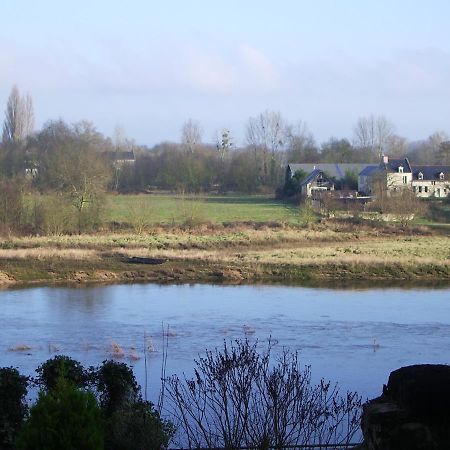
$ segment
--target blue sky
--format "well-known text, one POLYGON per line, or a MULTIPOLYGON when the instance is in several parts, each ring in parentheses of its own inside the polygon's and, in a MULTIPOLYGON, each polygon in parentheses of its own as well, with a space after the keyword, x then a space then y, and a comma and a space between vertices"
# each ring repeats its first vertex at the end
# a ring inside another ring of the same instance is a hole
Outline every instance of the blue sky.
POLYGON ((151 145, 163 140, 178 140, 183 122, 189 118, 198 119, 204 130, 204 141, 210 141, 217 130, 229 127, 238 142, 243 143, 245 123, 248 118, 267 109, 279 111, 291 122, 304 121, 320 143, 331 136, 352 138, 352 127, 361 115, 383 114, 395 124, 398 133, 413 140, 427 136, 437 130, 450 131, 450 1, 320 0, 237 1, 169 0, 162 2, 147 0, 112 1, 0 0, 0 105, 5 105, 13 83, 33 96, 38 127, 47 120, 61 117, 70 122, 86 119, 94 122, 100 131, 110 135, 117 124, 140 143, 151 145))

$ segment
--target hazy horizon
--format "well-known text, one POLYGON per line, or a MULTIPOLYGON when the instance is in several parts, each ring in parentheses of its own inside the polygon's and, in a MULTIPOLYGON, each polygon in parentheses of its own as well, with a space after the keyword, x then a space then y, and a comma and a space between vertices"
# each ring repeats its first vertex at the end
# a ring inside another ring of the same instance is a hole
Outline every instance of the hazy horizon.
POLYGON ((116 125, 124 127, 128 136, 143 144, 152 145, 165 140, 179 141, 181 125, 189 118, 199 121, 204 131, 204 141, 211 141, 215 132, 229 128, 238 144, 242 144, 246 119, 265 110, 280 111, 289 122, 304 121, 319 143, 333 136, 351 138, 353 127, 360 116, 383 114, 396 125, 396 133, 412 140, 425 138, 437 130, 450 131, 450 33, 447 20, 450 15, 450 3, 438 0, 427 3, 401 0, 392 4, 384 0, 365 2, 323 0, 308 2, 282 0, 278 3, 250 0, 242 4, 234 0, 220 5, 198 0, 189 2, 169 1, 162 3, 139 1, 122 2, 101 0, 91 4, 84 0, 63 3, 52 0, 37 2, 18 0, 1 4, 0 13, 4 19, 0 31, 0 105, 2 116, 11 87, 16 83, 22 92, 30 92, 33 98, 38 129, 46 120, 62 118, 70 123, 85 119, 93 122, 101 132, 111 136, 116 125))

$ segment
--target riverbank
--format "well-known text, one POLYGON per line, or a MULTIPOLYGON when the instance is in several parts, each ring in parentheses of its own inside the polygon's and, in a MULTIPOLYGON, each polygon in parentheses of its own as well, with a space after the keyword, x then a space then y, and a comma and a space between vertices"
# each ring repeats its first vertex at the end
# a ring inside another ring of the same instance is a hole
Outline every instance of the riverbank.
POLYGON ((0 286, 40 283, 135 282, 143 281, 164 283, 217 282, 240 283, 273 282, 298 283, 392 280, 450 282, 450 238, 447 234, 424 227, 406 230, 398 227, 372 228, 331 223, 310 229, 301 228, 242 225, 231 227, 199 228, 195 230, 167 229, 155 229, 150 233, 136 234, 114 233, 66 236, 8 238, 0 242, 0 286))

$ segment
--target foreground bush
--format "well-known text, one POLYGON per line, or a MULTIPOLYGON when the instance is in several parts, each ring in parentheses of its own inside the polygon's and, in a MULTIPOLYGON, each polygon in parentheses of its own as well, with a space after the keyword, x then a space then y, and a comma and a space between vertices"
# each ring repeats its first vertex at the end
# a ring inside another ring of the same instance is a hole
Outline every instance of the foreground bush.
POLYGON ((107 423, 106 448, 110 450, 159 450, 167 447, 170 439, 174 432, 173 425, 168 421, 162 420, 160 416, 151 403, 141 400, 139 400, 131 404, 125 406, 113 414, 107 423))
POLYGON ((52 391, 46 393, 42 390, 37 401, 30 411, 30 417, 17 441, 17 450, 102 450, 104 446, 103 425, 100 409, 93 394, 78 389, 64 378, 60 378, 52 391))
POLYGON ((138 402, 140 398, 140 389, 136 381, 135 377, 131 368, 124 363, 120 363, 112 360, 105 360, 99 367, 90 369, 90 379, 95 387, 98 394, 101 407, 105 417, 109 418, 116 412, 131 404, 138 402))
POLYGON ((27 411, 27 406, 25 400, 28 382, 27 378, 19 374, 18 369, 12 368, 0 368, 0 448, 6 450, 13 449, 16 436, 21 427, 27 411))
POLYGON ((210 351, 196 362, 195 377, 181 379, 175 375, 166 380, 170 407, 180 429, 180 445, 192 448, 204 447, 215 448, 236 448, 248 446, 262 448, 322 444, 348 444, 359 427, 361 399, 356 393, 351 392, 341 395, 337 387, 323 380, 317 385, 312 384, 309 367, 301 368, 296 354, 285 349, 275 362, 271 356, 271 345, 261 353, 257 350, 257 344, 250 345, 248 341, 237 341, 229 347, 226 343, 223 349, 210 351))
POLYGON ((79 362, 65 355, 58 355, 53 358, 40 365, 36 370, 38 376, 36 380, 37 384, 47 391, 50 391, 56 388, 58 381, 62 378, 71 383, 76 387, 81 388, 86 386, 87 376, 84 368, 79 362))
POLYGON ((90 367, 88 371, 77 361, 67 356, 59 355, 41 364, 36 370, 38 375, 34 381, 41 390, 37 401, 33 407, 15 446, 15 441, 27 411, 24 399, 27 391, 27 379, 19 375, 16 369, 0 369, 0 449, 41 450, 102 450, 158 450, 167 446, 173 432, 173 423, 162 419, 151 403, 143 400, 131 367, 113 360, 105 361, 98 367, 90 367))

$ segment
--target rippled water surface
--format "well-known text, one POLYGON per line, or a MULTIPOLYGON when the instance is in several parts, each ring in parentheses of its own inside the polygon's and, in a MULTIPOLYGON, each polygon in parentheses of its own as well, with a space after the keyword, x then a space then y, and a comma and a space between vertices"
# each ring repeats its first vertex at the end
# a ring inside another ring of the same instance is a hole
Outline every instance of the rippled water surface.
POLYGON ((340 290, 296 287, 260 286, 170 285, 141 284, 69 288, 44 287, 0 292, 0 366, 17 366, 23 373, 31 374, 39 364, 57 353, 69 355, 86 365, 97 364, 112 355, 114 342, 123 352, 122 360, 133 365, 139 382, 144 383, 144 335, 156 350, 148 354, 148 372, 149 396, 155 400, 159 385, 162 356, 162 324, 169 326, 167 374, 192 371, 194 359, 206 349, 222 345, 223 341, 238 338, 258 339, 262 344, 270 336, 280 350, 284 346, 299 351, 302 363, 311 365, 314 379, 322 377, 339 383, 341 387, 359 391, 365 398, 378 395, 390 372, 400 366, 418 363, 450 363, 450 289, 392 289, 340 290))

